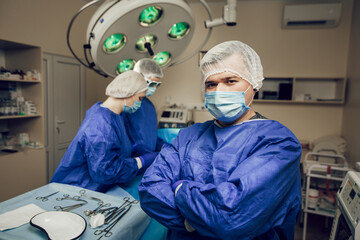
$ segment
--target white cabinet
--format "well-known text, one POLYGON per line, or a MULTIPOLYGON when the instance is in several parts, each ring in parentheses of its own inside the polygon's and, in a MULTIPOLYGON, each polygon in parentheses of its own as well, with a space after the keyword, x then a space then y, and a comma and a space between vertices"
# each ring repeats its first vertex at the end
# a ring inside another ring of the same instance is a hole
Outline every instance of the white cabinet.
POLYGON ((345 100, 346 78, 312 78, 290 77, 286 78, 282 77, 278 78, 274 77, 266 77, 263 82, 263 86, 254 98, 254 102, 290 103, 313 104, 343 104, 345 100))
MULTIPOLYGON (((0 182, 10 186, 10 188, 2 186, 0 189, 0 201, 2 201, 33 189, 42 185, 46 184, 46 161, 44 148, 34 149, 25 147, 16 149, 19 151, 12 153, 0 152, 0 182)), ((0 97, 4 97, 9 86, 16 86, 21 89, 21 93, 25 100, 30 100, 36 105, 36 114, 22 115, 18 113, 4 116, 0 116, 0 132, 5 136, 15 136, 20 133, 28 133, 30 141, 36 142, 42 146, 44 142, 43 96, 43 85, 41 79, 35 80, 25 80, 2 75, 0 78, 0 97)), ((42 67, 42 55, 40 47, 3 40, 0 39, 0 66, 11 71, 20 70, 24 72, 37 70, 41 77, 42 67)))

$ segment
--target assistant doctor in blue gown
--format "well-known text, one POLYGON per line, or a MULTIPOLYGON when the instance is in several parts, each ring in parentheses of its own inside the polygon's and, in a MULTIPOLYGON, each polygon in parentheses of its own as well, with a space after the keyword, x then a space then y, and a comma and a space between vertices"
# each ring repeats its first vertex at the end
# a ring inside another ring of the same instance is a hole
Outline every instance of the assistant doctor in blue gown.
POLYGON ((279 122, 267 119, 253 109, 251 103, 255 93, 262 86, 263 71, 259 56, 247 45, 239 41, 228 41, 215 46, 203 58, 200 65, 204 86, 206 107, 215 119, 180 130, 179 134, 172 144, 164 147, 153 163, 146 171, 139 187, 140 201, 143 210, 168 228, 168 239, 294 239, 295 224, 301 207, 300 167, 301 147, 297 139, 291 131, 279 122))
POLYGON ((163 76, 163 73, 159 65, 152 59, 144 58, 135 63, 134 70, 135 71, 142 74, 148 85, 148 89, 146 93, 146 97, 143 99, 141 107, 133 114, 124 113, 124 120, 127 126, 127 132, 131 141, 133 145, 133 149, 134 153, 139 155, 143 154, 147 152, 159 152, 164 142, 157 134, 157 116, 155 107, 152 103, 147 97, 153 95, 162 82, 160 81, 163 76))
MULTIPOLYGON (((156 110, 153 104, 147 97, 154 94, 158 86, 160 86, 163 73, 159 65, 154 60, 146 58, 137 61, 133 70, 143 75, 148 87, 145 98, 143 100, 140 108, 136 112, 131 114, 127 113, 123 113, 124 122, 127 127, 126 130, 132 145, 132 156, 136 157, 144 154, 153 153, 154 160, 164 143, 162 139, 158 137, 157 118, 156 110)), ((132 181, 122 187, 131 194, 134 198, 139 199, 138 190, 138 186, 143 175, 139 175, 132 181)))
MULTIPOLYGON (((152 102, 147 98, 155 93, 156 89, 160 86, 163 73, 159 65, 153 60, 148 58, 144 58, 135 63, 134 70, 135 71, 142 74, 147 82, 148 88, 146 96, 143 100, 140 108, 133 114, 124 113, 124 122, 127 127, 126 129, 132 145, 132 155, 133 157, 152 154, 154 160, 155 158, 165 142, 160 138, 158 136, 157 117, 156 110, 152 102)), ((140 240, 163 239, 167 233, 167 229, 152 218, 150 224, 140 240)), ((139 199, 138 187, 141 181, 142 175, 139 175, 131 181, 121 186, 136 199, 139 199)))
POLYGON ((124 112, 133 113, 141 106, 141 101, 145 96, 147 89, 147 85, 142 75, 133 71, 129 71, 117 76, 106 88, 106 94, 108 97, 103 103, 99 102, 95 104, 87 110, 86 115, 75 137, 68 148, 53 176, 51 182, 63 183, 73 185, 100 192, 105 192, 112 187, 123 184, 132 180, 153 161, 153 154, 147 154, 135 158, 131 156, 131 143, 125 130, 126 126, 123 120, 123 116, 124 112))

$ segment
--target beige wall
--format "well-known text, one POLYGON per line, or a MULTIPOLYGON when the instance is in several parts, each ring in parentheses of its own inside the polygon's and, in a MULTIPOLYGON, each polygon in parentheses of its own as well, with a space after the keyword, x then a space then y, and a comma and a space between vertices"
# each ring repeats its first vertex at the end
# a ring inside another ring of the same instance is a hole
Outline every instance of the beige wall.
POLYGON ((360 133, 360 126, 359 128, 360 119, 360 64, 359 66, 360 58, 360 1, 354 1, 354 7, 352 23, 352 28, 350 42, 350 47, 348 65, 348 74, 349 80, 347 101, 345 107, 344 106, 343 124, 342 132, 344 137, 348 142, 348 151, 347 158, 353 166, 356 162, 360 162, 360 143, 359 139, 360 133))
MULTIPOLYGON (((238 39, 245 42, 254 48, 261 57, 264 68, 265 76, 283 77, 345 77, 347 68, 351 15, 353 0, 343 0, 343 12, 340 24, 337 28, 305 30, 286 30, 281 28, 282 10, 282 1, 238 1, 238 24, 234 27, 216 27, 209 41, 202 50, 207 50, 216 44, 228 40, 238 39)), ((19 0, 0 0, 0 38, 40 46, 44 52, 72 56, 66 45, 66 34, 68 23, 77 10, 85 4, 83 0, 33 0, 29 1, 19 0)), ((324 135, 341 134, 343 106, 301 105, 275 104, 263 104, 257 103, 254 108, 270 118, 276 119, 288 126, 301 139, 313 140, 324 135)), ((179 104, 202 104, 200 77, 198 69, 198 55, 185 62, 164 70, 165 76, 163 80, 164 83, 151 98, 158 110, 164 105, 166 96, 171 96, 171 102, 179 104)), ((86 108, 90 107, 95 102, 104 99, 104 91, 106 86, 111 79, 105 79, 89 70, 87 74, 86 89, 86 108)), ((95 9, 86 11, 77 21, 73 28, 71 40, 77 54, 81 55, 87 23, 95 9)), ((190 4, 196 16, 197 26, 192 45, 185 51, 185 55, 198 47, 207 31, 203 28, 203 21, 209 17, 199 3, 190 4)), ((225 1, 210 4, 215 18, 222 16, 222 9, 225 1)), ((199 120, 205 120, 210 117, 208 113, 199 113, 199 120)))

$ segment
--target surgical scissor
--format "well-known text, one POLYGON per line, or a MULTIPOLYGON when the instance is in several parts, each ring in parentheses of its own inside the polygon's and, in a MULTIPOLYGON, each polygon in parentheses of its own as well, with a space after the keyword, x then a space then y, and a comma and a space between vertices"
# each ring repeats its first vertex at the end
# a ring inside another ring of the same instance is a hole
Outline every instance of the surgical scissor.
POLYGON ((81 204, 77 204, 63 207, 61 206, 54 206, 54 209, 58 211, 63 211, 67 212, 75 209, 80 207, 84 205, 86 205, 86 203, 79 203, 81 204))
POLYGON ((45 202, 46 200, 47 202, 49 197, 54 195, 58 193, 60 191, 56 191, 58 192, 55 192, 46 196, 42 196, 36 197, 36 200, 40 200, 44 202, 45 202))
POLYGON ((101 199, 86 195, 85 194, 86 191, 84 190, 80 190, 79 193, 80 193, 80 197, 84 197, 88 199, 97 201, 98 203, 96 204, 100 205, 103 205, 103 201, 101 199))

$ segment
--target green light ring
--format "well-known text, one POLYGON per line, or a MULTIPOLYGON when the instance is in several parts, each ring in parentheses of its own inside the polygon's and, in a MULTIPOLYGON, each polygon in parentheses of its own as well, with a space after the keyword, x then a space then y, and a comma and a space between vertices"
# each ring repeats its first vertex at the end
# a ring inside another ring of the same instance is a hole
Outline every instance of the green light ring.
POLYGON ((120 74, 129 70, 133 70, 134 69, 135 61, 136 60, 130 59, 126 59, 122 61, 121 61, 116 68, 116 74, 120 74), (131 65, 129 66, 130 67, 120 66, 122 64, 127 64, 131 65), (124 68, 125 67, 124 71, 121 71, 120 68, 124 68))
POLYGON ((127 42, 127 38, 125 34, 117 33, 119 34, 113 34, 107 38, 105 40, 103 44, 102 43, 102 48, 105 53, 109 54, 113 54, 118 52, 122 49, 123 49, 127 42), (119 47, 119 48, 114 51, 107 51, 105 45, 106 41, 113 36, 115 36, 116 35, 122 35, 123 37, 123 45, 119 47))
POLYGON ((169 64, 171 61, 172 60, 171 53, 166 51, 161 51, 163 52, 159 52, 153 56, 153 60, 160 66, 162 67, 169 64), (161 61, 158 59, 156 59, 162 55, 164 54, 168 54, 169 55, 167 61, 163 63, 158 61, 161 61))
POLYGON ((176 24, 183 23, 184 23, 188 25, 188 29, 180 36, 175 37, 171 37, 171 33, 175 24, 171 26, 169 30, 168 31, 168 38, 172 40, 180 40, 184 38, 189 34, 191 29, 190 24, 189 24, 185 22, 180 22, 176 24))
POLYGON ((150 6, 146 8, 140 13, 138 20, 138 21, 140 25, 140 26, 145 27, 151 27, 159 23, 164 17, 163 18, 164 14, 164 11, 162 7, 156 6, 150 6), (141 17, 144 11, 150 8, 153 7, 157 9, 158 10, 160 10, 160 16, 155 22, 151 23, 142 22, 141 17))

